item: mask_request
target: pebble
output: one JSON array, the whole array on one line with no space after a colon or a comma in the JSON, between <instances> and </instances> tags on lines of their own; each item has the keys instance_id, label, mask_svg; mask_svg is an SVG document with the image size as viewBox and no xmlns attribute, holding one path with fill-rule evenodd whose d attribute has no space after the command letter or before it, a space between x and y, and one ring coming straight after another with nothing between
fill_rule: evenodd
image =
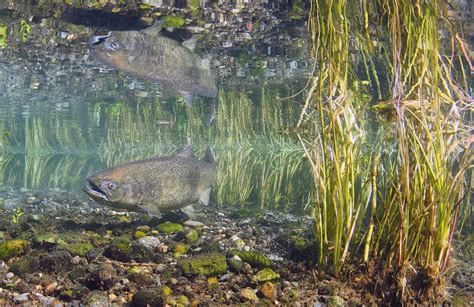
<instances>
[{"instance_id":1,"label":"pebble","mask_svg":"<svg viewBox=\"0 0 474 307\"><path fill-rule=\"evenodd\" d=\"M6 278L9 279L13 278L14 277L14 273L10 272L6 274Z\"/></svg>"},{"instance_id":2,"label":"pebble","mask_svg":"<svg viewBox=\"0 0 474 307\"><path fill-rule=\"evenodd\" d=\"M160 240L156 237L152 236L146 236L144 237L143 237L138 240L139 244L140 244L152 250L153 250L160 244Z\"/></svg>"},{"instance_id":3,"label":"pebble","mask_svg":"<svg viewBox=\"0 0 474 307\"><path fill-rule=\"evenodd\" d=\"M239 294L240 297L248 301L255 302L259 301L258 300L258 298L254 290L250 288L244 288L246 289L242 289Z\"/></svg>"},{"instance_id":4,"label":"pebble","mask_svg":"<svg viewBox=\"0 0 474 307\"><path fill-rule=\"evenodd\" d=\"M19 303L28 301L29 297L29 294L28 293L25 293L21 294L17 294L16 297L14 293L14 300Z\"/></svg>"},{"instance_id":5,"label":"pebble","mask_svg":"<svg viewBox=\"0 0 474 307\"><path fill-rule=\"evenodd\" d=\"M204 227L206 225L203 223L198 221L188 220L183 223L184 227L185 226L196 228Z\"/></svg>"},{"instance_id":6,"label":"pebble","mask_svg":"<svg viewBox=\"0 0 474 307\"><path fill-rule=\"evenodd\" d=\"M71 260L71 264L78 265L81 261L81 257L79 256L74 256Z\"/></svg>"}]
</instances>

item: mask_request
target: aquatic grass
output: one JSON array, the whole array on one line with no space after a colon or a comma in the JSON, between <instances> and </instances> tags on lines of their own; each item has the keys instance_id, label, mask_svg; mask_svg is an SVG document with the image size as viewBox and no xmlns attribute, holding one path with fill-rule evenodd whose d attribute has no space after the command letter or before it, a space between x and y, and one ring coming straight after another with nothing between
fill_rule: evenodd
<instances>
[{"instance_id":1,"label":"aquatic grass","mask_svg":"<svg viewBox=\"0 0 474 307\"><path fill-rule=\"evenodd\" d=\"M396 291L393 295L403 299L429 293L441 284L442 274L448 261L451 242L458 221L468 204L470 179L466 176L472 167L472 154L468 153L469 115L472 110L472 101L466 93L467 86L465 66L473 67L466 56L451 56L456 53L465 54L465 47L446 16L444 4L435 0L414 4L403 1L363 1L360 6L343 1L313 0L311 4L309 24L313 37L313 56L319 68L314 77L297 126L298 137L312 168L316 201L312 209L318 246L318 262L321 267L339 275L350 255L354 261L364 261L369 265L379 261L385 269L377 274L395 274ZM369 121L360 111L382 97L392 97L373 106L375 113L391 115L375 125L368 125ZM440 29L452 36L455 44L444 46L439 35ZM413 291L417 278L424 278L427 284L417 292ZM365 84L371 84L372 92L367 87L365 95L355 95ZM377 71L374 58L388 69L383 73ZM376 38L370 34L371 26L381 34ZM375 139L368 139L368 135L375 135ZM369 131L373 126L379 131ZM362 66L362 73L356 72Z\"/></svg>"}]
</instances>

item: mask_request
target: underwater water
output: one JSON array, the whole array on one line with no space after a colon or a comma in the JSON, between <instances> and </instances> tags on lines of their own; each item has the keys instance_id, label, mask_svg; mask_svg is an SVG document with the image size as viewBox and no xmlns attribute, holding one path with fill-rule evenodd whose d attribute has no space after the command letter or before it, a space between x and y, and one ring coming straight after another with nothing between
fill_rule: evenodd
<instances>
[{"instance_id":1,"label":"underwater water","mask_svg":"<svg viewBox=\"0 0 474 307\"><path fill-rule=\"evenodd\" d=\"M177 153L187 144L192 144L197 156L202 156L208 145L214 149L217 166L217 179L212 198L216 204L256 206L301 213L310 198L311 173L302 158L303 153L289 129L298 121L303 95L297 95L305 86L312 69L309 53L309 41L302 16L295 15L293 20L279 20L269 13L258 13L258 9L272 9L283 14L292 10L283 4L255 4L256 10L240 14L224 14L216 12L210 7L193 15L187 14L186 26L165 23L157 32L178 44L194 36L198 36L194 54L201 59L206 58L216 85L215 112L211 98L198 93L205 84L197 84L192 90L196 92L193 105L189 107L178 92L188 78L186 68L179 62L174 65L165 62L153 66L154 57L140 54L140 50L132 50L130 56L143 59L144 65L139 74L163 74L172 84L163 84L100 62L92 53L91 38L118 30L138 31L151 26L144 11L133 10L129 12L86 9L69 5L30 5L19 3L0 6L1 45L0 50L0 181L4 191L13 188L31 192L56 188L81 194L87 176L99 170L126 162ZM171 5L153 11L164 15L177 8ZM155 43L149 38L145 46Z\"/></svg>"}]
</instances>

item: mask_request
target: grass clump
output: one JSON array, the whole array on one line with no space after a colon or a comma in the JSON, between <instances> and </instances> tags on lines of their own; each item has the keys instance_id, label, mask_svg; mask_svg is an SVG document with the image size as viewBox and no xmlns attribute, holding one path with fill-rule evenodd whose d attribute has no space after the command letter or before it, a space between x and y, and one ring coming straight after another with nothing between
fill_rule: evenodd
<instances>
[{"instance_id":1,"label":"grass clump","mask_svg":"<svg viewBox=\"0 0 474 307\"><path fill-rule=\"evenodd\" d=\"M317 241L317 261L320 266L338 275L344 270L346 262L361 261L384 268L379 274L393 277L393 296L402 299L410 297L423 297L433 299L436 286L441 284L442 274L448 262L450 246L456 226L469 201L468 178L471 156L469 152L469 134L465 120L469 118L469 98L467 93L466 67L473 68L466 55L466 48L447 16L447 10L442 2L433 0L415 5L406 1L363 1L359 7L343 0L312 0L309 25L313 35L313 56L319 69L314 75L297 127L311 127L297 135L313 172L315 201L311 208ZM444 44L439 35L440 31L452 38L453 44ZM369 118L366 111L372 104L376 113ZM420 278L428 281L421 289L416 285ZM381 110L392 115L381 122ZM382 33L377 38L373 32Z\"/></svg>"}]
</instances>

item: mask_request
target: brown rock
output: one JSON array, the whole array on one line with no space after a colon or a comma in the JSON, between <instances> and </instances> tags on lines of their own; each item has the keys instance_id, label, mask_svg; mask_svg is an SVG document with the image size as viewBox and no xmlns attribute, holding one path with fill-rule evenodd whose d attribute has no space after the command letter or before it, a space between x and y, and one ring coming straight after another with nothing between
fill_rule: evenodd
<instances>
[{"instance_id":1,"label":"brown rock","mask_svg":"<svg viewBox=\"0 0 474 307\"><path fill-rule=\"evenodd\" d=\"M266 282L261 288L260 290L264 297L272 301L275 300L276 296L276 288L274 284L270 282Z\"/></svg>"}]
</instances>

